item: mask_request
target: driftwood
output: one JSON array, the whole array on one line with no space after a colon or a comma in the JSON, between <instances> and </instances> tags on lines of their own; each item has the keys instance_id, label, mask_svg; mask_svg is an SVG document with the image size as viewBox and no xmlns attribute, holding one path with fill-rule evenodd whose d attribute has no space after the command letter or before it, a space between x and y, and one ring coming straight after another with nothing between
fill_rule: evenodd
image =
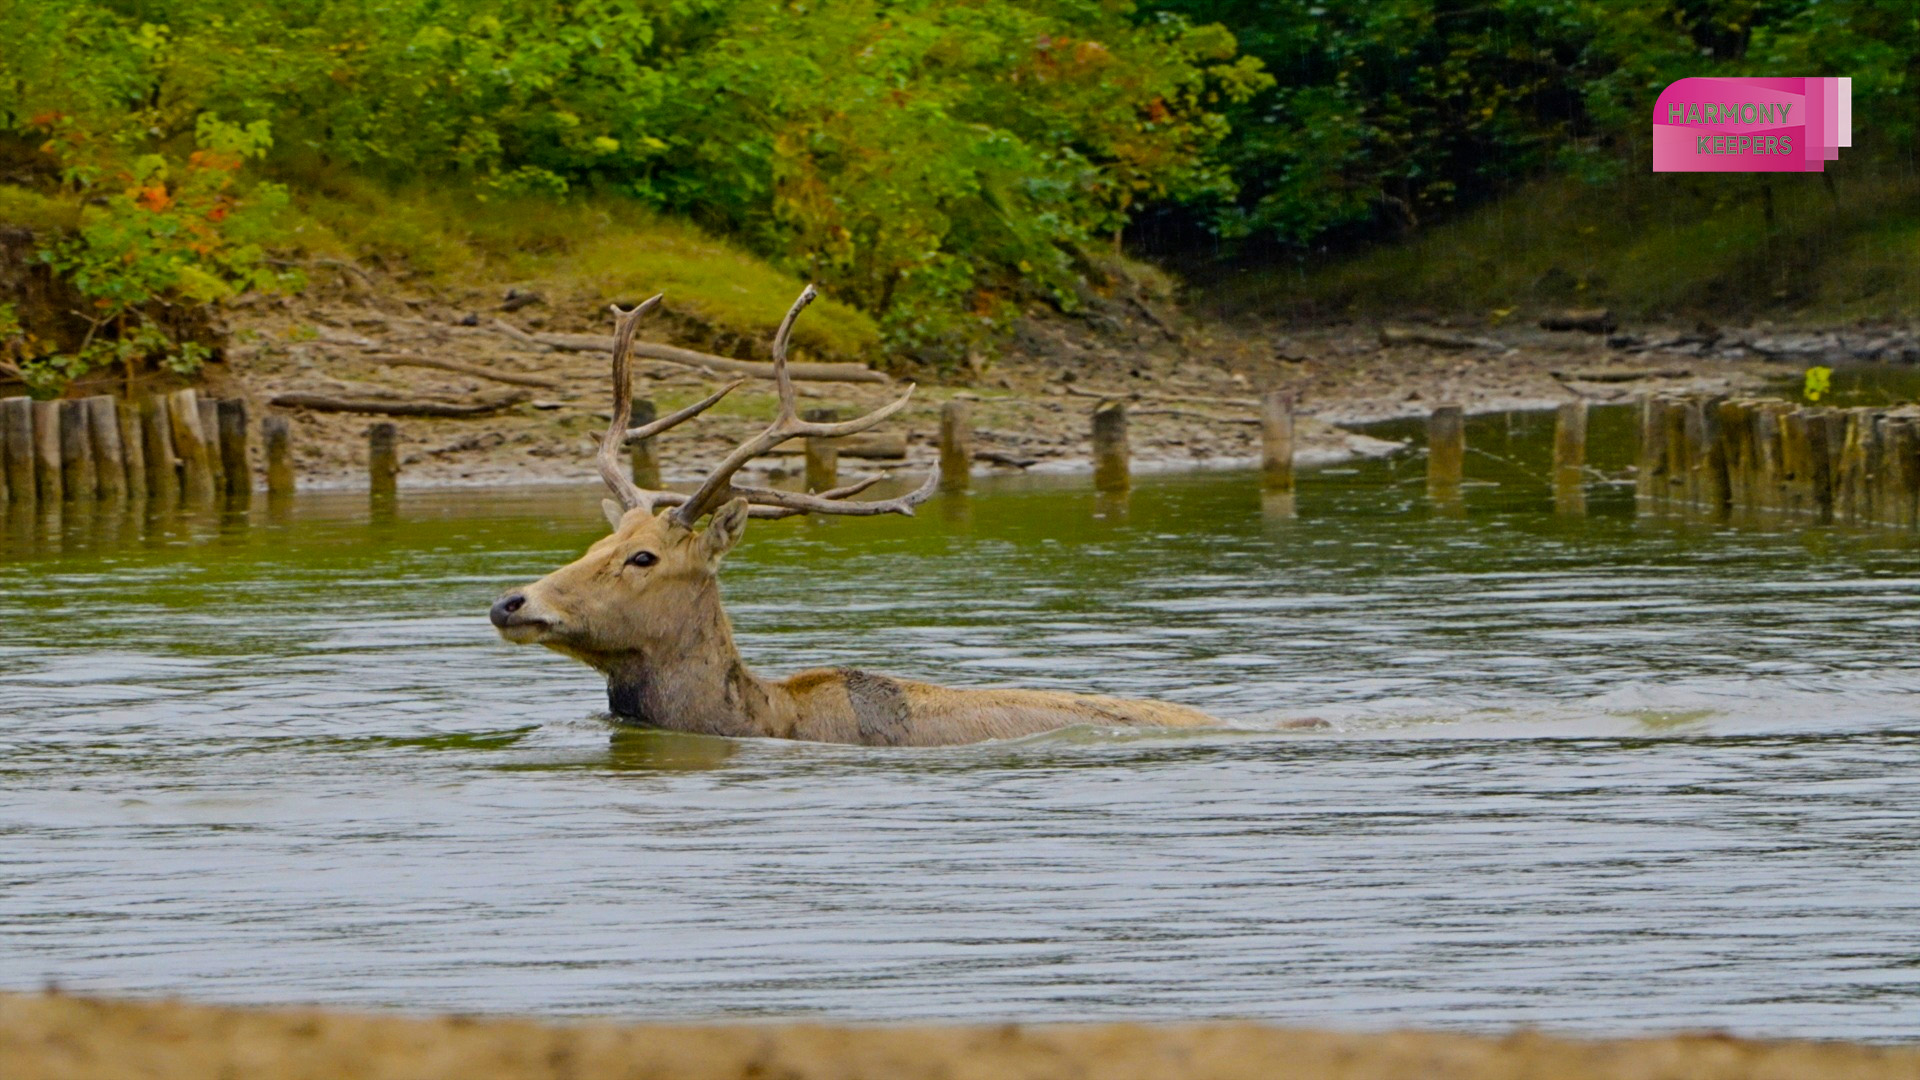
<instances>
[{"instance_id":1,"label":"driftwood","mask_svg":"<svg viewBox=\"0 0 1920 1080\"><path fill-rule=\"evenodd\" d=\"M871 460L904 460L907 454L907 436L902 433L848 436L834 441L837 456ZM769 451L769 455L799 455L805 451L801 442L797 441L779 446Z\"/></svg>"},{"instance_id":2,"label":"driftwood","mask_svg":"<svg viewBox=\"0 0 1920 1080\"><path fill-rule=\"evenodd\" d=\"M288 393L275 396L270 403L277 407L297 408L320 412L339 412L375 415L458 418L485 416L527 401L531 395L524 391L512 391L470 402L395 399L391 400L344 398L305 393Z\"/></svg>"},{"instance_id":3,"label":"driftwood","mask_svg":"<svg viewBox=\"0 0 1920 1080\"><path fill-rule=\"evenodd\" d=\"M632 344L632 356L671 362L723 374L735 374L768 379L773 377L772 363L739 360L661 344L637 341ZM871 383L889 383L888 377L861 364L820 362L808 363L790 361L787 365L789 375L796 380ZM535 343L564 351L581 352L612 352L613 338L607 335L567 333L540 333L527 336Z\"/></svg>"},{"instance_id":4,"label":"driftwood","mask_svg":"<svg viewBox=\"0 0 1920 1080\"><path fill-rule=\"evenodd\" d=\"M1174 408L1143 408L1132 410L1134 416L1173 416L1215 423L1252 425L1259 425L1264 422L1259 418L1237 417L1227 417Z\"/></svg>"},{"instance_id":5,"label":"driftwood","mask_svg":"<svg viewBox=\"0 0 1920 1080\"><path fill-rule=\"evenodd\" d=\"M1573 309L1549 314L1539 319L1539 325L1548 331L1565 332L1581 332L1599 334L1611 332L1617 325L1613 315L1608 309Z\"/></svg>"},{"instance_id":6,"label":"driftwood","mask_svg":"<svg viewBox=\"0 0 1920 1080\"><path fill-rule=\"evenodd\" d=\"M1014 468L1025 469L1039 462L1040 458L1024 457L1000 451L986 450L975 450L972 455L973 460Z\"/></svg>"},{"instance_id":7,"label":"driftwood","mask_svg":"<svg viewBox=\"0 0 1920 1080\"><path fill-rule=\"evenodd\" d=\"M1120 390L1104 391L1082 388L1069 384L1064 387L1067 395L1106 400L1126 400L1131 402L1153 404L1182 403L1215 405L1253 409L1259 407L1260 403L1256 399L1189 394L1171 394L1153 395L1133 390Z\"/></svg>"},{"instance_id":8,"label":"driftwood","mask_svg":"<svg viewBox=\"0 0 1920 1080\"><path fill-rule=\"evenodd\" d=\"M459 362L405 354L369 354L362 358L390 366L407 366L436 369L509 384L544 389L556 389L560 386L559 382L541 377L493 370Z\"/></svg>"},{"instance_id":9,"label":"driftwood","mask_svg":"<svg viewBox=\"0 0 1920 1080\"><path fill-rule=\"evenodd\" d=\"M1689 378L1693 373L1688 369L1641 370L1637 369L1601 369L1586 371L1571 371L1555 370L1548 372L1552 377L1563 382L1624 383L1653 378Z\"/></svg>"},{"instance_id":10,"label":"driftwood","mask_svg":"<svg viewBox=\"0 0 1920 1080\"><path fill-rule=\"evenodd\" d=\"M1421 345L1435 348L1456 350L1477 349L1494 349L1503 350L1508 347L1500 342L1489 339L1478 338L1427 328L1382 327L1379 337L1384 346Z\"/></svg>"}]
</instances>

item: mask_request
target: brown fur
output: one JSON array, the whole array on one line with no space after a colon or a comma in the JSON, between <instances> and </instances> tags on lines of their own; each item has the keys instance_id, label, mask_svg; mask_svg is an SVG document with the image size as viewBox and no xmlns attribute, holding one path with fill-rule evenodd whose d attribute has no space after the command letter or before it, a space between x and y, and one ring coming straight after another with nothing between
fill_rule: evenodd
<instances>
[{"instance_id":1,"label":"brown fur","mask_svg":"<svg viewBox=\"0 0 1920 1080\"><path fill-rule=\"evenodd\" d=\"M496 606L495 623L510 642L542 644L585 662L607 676L611 708L621 718L684 732L875 745L947 745L1023 736L1072 726L1185 727L1217 725L1218 721L1194 709L1164 703L1045 691L953 689L849 669L812 669L780 681L763 680L749 673L738 654L718 592L718 564L744 532L749 507L740 499L717 511L704 533L642 510L626 511L613 531L577 561L510 595L522 602L509 613ZM646 568L629 561L644 550L659 560Z\"/></svg>"}]
</instances>

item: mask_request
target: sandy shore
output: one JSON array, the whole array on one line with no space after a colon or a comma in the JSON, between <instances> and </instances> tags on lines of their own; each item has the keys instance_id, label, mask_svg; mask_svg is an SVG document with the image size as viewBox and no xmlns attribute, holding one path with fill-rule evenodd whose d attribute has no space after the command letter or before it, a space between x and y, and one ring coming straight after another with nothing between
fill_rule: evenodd
<instances>
[{"instance_id":1,"label":"sandy shore","mask_svg":"<svg viewBox=\"0 0 1920 1080\"><path fill-rule=\"evenodd\" d=\"M275 1080L521 1080L575 1078L654 1080L982 1080L1089 1078L1104 1080L1647 1080L1874 1080L1920 1077L1920 1050L1839 1044L1754 1042L1710 1035L1580 1042L1524 1032L1499 1039L1427 1033L1342 1034L1238 1024L1164 1025L834 1027L807 1025L553 1025L513 1019L411 1018L302 1010L237 1010L172 1003L121 1003L53 995L0 995L0 1074L11 1080L207 1080L218 1077L271 1077Z\"/></svg>"}]
</instances>

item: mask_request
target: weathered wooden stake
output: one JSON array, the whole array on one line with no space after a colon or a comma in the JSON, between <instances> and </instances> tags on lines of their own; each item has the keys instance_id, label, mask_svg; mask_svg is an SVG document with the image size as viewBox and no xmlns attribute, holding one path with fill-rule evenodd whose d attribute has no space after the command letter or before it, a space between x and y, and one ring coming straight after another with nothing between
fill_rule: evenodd
<instances>
[{"instance_id":1,"label":"weathered wooden stake","mask_svg":"<svg viewBox=\"0 0 1920 1080\"><path fill-rule=\"evenodd\" d=\"M89 428L88 408L84 402L76 399L59 401L60 448L63 479L63 496L66 501L91 500L98 495L98 481Z\"/></svg>"},{"instance_id":2,"label":"weathered wooden stake","mask_svg":"<svg viewBox=\"0 0 1920 1080\"><path fill-rule=\"evenodd\" d=\"M1888 440L1891 445L1891 524L1910 528L1916 525L1916 516L1920 514L1920 418L1902 417L1888 427Z\"/></svg>"},{"instance_id":3,"label":"weathered wooden stake","mask_svg":"<svg viewBox=\"0 0 1920 1080\"><path fill-rule=\"evenodd\" d=\"M32 406L36 482L39 501L44 507L59 504L63 499L63 490L61 460L61 442L60 403L56 401L35 401Z\"/></svg>"},{"instance_id":4,"label":"weathered wooden stake","mask_svg":"<svg viewBox=\"0 0 1920 1080\"><path fill-rule=\"evenodd\" d=\"M250 496L253 488L251 468L248 451L248 409L244 399L222 399L217 404L218 441L226 494L230 501L245 502Z\"/></svg>"},{"instance_id":5,"label":"weathered wooden stake","mask_svg":"<svg viewBox=\"0 0 1920 1080\"><path fill-rule=\"evenodd\" d=\"M290 445L290 422L284 415L268 415L261 423L267 461L267 486L270 497L282 498L294 494L296 483Z\"/></svg>"},{"instance_id":6,"label":"weathered wooden stake","mask_svg":"<svg viewBox=\"0 0 1920 1080\"><path fill-rule=\"evenodd\" d=\"M636 485L644 489L657 490L662 487L661 474L656 452L655 439L651 437L633 441L629 446L632 479ZM657 416L656 407L649 398L633 398L631 402L631 417L630 426L641 426L652 422Z\"/></svg>"},{"instance_id":7,"label":"weathered wooden stake","mask_svg":"<svg viewBox=\"0 0 1920 1080\"><path fill-rule=\"evenodd\" d=\"M816 492L828 490L838 486L838 440L830 438L808 437L805 441L805 486L808 491ZM814 422L833 422L839 418L837 410L830 408L817 408L804 411L803 419Z\"/></svg>"},{"instance_id":8,"label":"weathered wooden stake","mask_svg":"<svg viewBox=\"0 0 1920 1080\"><path fill-rule=\"evenodd\" d=\"M1870 410L1855 408L1839 411L1838 418L1842 431L1835 480L1835 518L1853 524L1864 524L1870 520L1869 499L1867 491L1867 453L1872 423Z\"/></svg>"},{"instance_id":9,"label":"weathered wooden stake","mask_svg":"<svg viewBox=\"0 0 1920 1080\"><path fill-rule=\"evenodd\" d=\"M123 502L127 495L125 454L122 447L115 399L109 395L95 395L81 401L87 413L87 425L91 443L91 455L95 464L97 491L103 501Z\"/></svg>"},{"instance_id":10,"label":"weathered wooden stake","mask_svg":"<svg viewBox=\"0 0 1920 1080\"><path fill-rule=\"evenodd\" d=\"M148 495L148 480L145 462L144 439L137 408L133 402L117 398L114 402L115 426L119 436L125 467L125 485L129 499L136 502L145 500Z\"/></svg>"},{"instance_id":11,"label":"weathered wooden stake","mask_svg":"<svg viewBox=\"0 0 1920 1080\"><path fill-rule=\"evenodd\" d=\"M1433 409L1428 422L1429 455L1428 460L1428 483L1430 491L1456 494L1463 481L1465 445L1464 416L1462 408L1456 405L1444 405Z\"/></svg>"},{"instance_id":12,"label":"weathered wooden stake","mask_svg":"<svg viewBox=\"0 0 1920 1080\"><path fill-rule=\"evenodd\" d=\"M1636 472L1636 497L1643 499L1663 498L1666 494L1665 481L1666 457L1665 442L1664 403L1658 398L1651 395L1641 395L1638 399L1639 425L1640 438Z\"/></svg>"},{"instance_id":13,"label":"weathered wooden stake","mask_svg":"<svg viewBox=\"0 0 1920 1080\"><path fill-rule=\"evenodd\" d=\"M141 400L138 405L142 429L149 498L162 505L171 505L180 498L182 488L181 465L173 441L170 401L164 397L149 397Z\"/></svg>"},{"instance_id":14,"label":"weathered wooden stake","mask_svg":"<svg viewBox=\"0 0 1920 1080\"><path fill-rule=\"evenodd\" d=\"M5 464L11 500L21 504L31 504L38 501L34 468L33 407L31 399L23 396L6 398L0 405L0 412L5 414L4 446Z\"/></svg>"},{"instance_id":15,"label":"weathered wooden stake","mask_svg":"<svg viewBox=\"0 0 1920 1080\"><path fill-rule=\"evenodd\" d=\"M1688 499L1689 467L1687 451L1687 407L1683 398L1667 398L1662 407L1666 461L1665 472L1667 498L1684 502Z\"/></svg>"},{"instance_id":16,"label":"weathered wooden stake","mask_svg":"<svg viewBox=\"0 0 1920 1080\"><path fill-rule=\"evenodd\" d=\"M1835 449L1831 437L1831 426L1828 422L1830 410L1822 408L1809 411L1807 432L1808 437L1810 473L1812 492L1812 510L1819 522L1824 524L1833 522L1834 494L1834 466Z\"/></svg>"},{"instance_id":17,"label":"weathered wooden stake","mask_svg":"<svg viewBox=\"0 0 1920 1080\"><path fill-rule=\"evenodd\" d=\"M225 465L219 442L218 400L202 396L196 402L200 423L200 430L206 446L209 473L213 491L217 498L226 492Z\"/></svg>"},{"instance_id":18,"label":"weathered wooden stake","mask_svg":"<svg viewBox=\"0 0 1920 1080\"><path fill-rule=\"evenodd\" d=\"M1091 437L1096 490L1108 492L1123 492L1130 489L1130 452L1128 440L1127 408L1124 401L1109 400L1100 402L1093 412Z\"/></svg>"},{"instance_id":19,"label":"weathered wooden stake","mask_svg":"<svg viewBox=\"0 0 1920 1080\"><path fill-rule=\"evenodd\" d=\"M12 504L12 482L8 474L5 458L8 423L8 415L4 407L0 407L0 504Z\"/></svg>"},{"instance_id":20,"label":"weathered wooden stake","mask_svg":"<svg viewBox=\"0 0 1920 1080\"><path fill-rule=\"evenodd\" d=\"M970 404L963 400L950 400L942 405L939 445L940 488L949 492L961 492L969 489L971 474L972 444L970 418Z\"/></svg>"},{"instance_id":21,"label":"weathered wooden stake","mask_svg":"<svg viewBox=\"0 0 1920 1080\"><path fill-rule=\"evenodd\" d=\"M397 425L392 422L378 422L369 427L369 467L370 493L377 498L393 498L397 491L397 478L400 468L397 446L398 434Z\"/></svg>"},{"instance_id":22,"label":"weathered wooden stake","mask_svg":"<svg viewBox=\"0 0 1920 1080\"><path fill-rule=\"evenodd\" d=\"M1291 494L1295 488L1294 458L1295 446L1293 395L1285 391L1271 391L1262 400L1262 480L1264 491L1277 494Z\"/></svg>"},{"instance_id":23,"label":"weathered wooden stake","mask_svg":"<svg viewBox=\"0 0 1920 1080\"><path fill-rule=\"evenodd\" d=\"M174 453L180 462L181 486L184 499L191 503L206 503L212 501L214 492L208 437L202 425L198 397L193 389L182 389L167 396L167 414L170 422Z\"/></svg>"}]
</instances>

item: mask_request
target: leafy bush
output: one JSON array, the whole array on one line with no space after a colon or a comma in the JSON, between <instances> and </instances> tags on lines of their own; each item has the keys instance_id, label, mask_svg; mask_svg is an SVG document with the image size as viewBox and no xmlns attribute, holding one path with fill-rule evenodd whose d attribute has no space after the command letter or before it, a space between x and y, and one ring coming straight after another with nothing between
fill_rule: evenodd
<instances>
[{"instance_id":1,"label":"leafy bush","mask_svg":"<svg viewBox=\"0 0 1920 1080\"><path fill-rule=\"evenodd\" d=\"M0 126L19 131L31 116L53 111L137 157L183 144L207 114L269 125L276 138L266 171L290 179L344 167L392 184L452 183L506 199L618 193L741 238L785 269L810 276L877 317L892 342L950 359L975 344L1022 301L1040 297L1071 305L1081 249L1115 235L1140 201L1230 196L1232 181L1207 155L1227 130L1217 110L1268 85L1256 61L1236 57L1231 35L1175 17L1133 22L1127 5L1099 0L829 0L807 4L743 0L46 0L0 8L0 33L25 45L0 57Z\"/></svg>"}]
</instances>

